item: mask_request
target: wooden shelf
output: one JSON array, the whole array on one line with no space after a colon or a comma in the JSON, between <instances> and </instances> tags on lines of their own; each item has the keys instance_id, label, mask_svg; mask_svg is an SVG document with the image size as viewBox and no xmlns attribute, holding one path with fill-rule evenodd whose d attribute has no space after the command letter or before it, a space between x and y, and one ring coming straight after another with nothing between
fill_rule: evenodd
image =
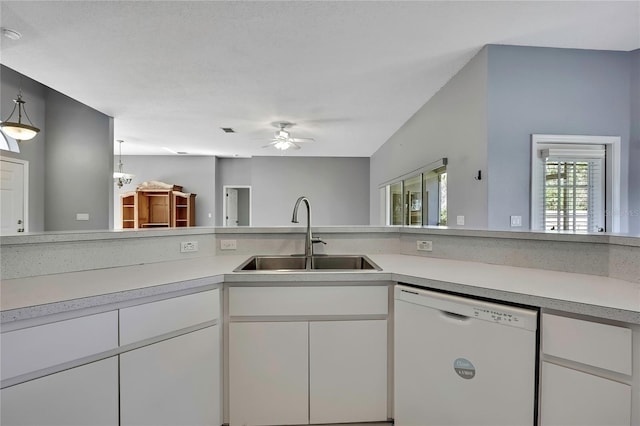
<instances>
[{"instance_id":1,"label":"wooden shelf","mask_svg":"<svg viewBox=\"0 0 640 426\"><path fill-rule=\"evenodd\" d=\"M182 227L195 226L195 200L196 194L178 192L183 187L174 185L173 190L151 189L140 190L126 193L121 195L122 229L128 229L135 228Z\"/></svg>"}]
</instances>

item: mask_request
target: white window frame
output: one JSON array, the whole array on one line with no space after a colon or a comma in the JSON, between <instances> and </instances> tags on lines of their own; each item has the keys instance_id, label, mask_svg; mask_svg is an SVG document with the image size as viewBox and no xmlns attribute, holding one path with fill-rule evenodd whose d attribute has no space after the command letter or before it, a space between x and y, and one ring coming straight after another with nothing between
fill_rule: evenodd
<instances>
[{"instance_id":1,"label":"white window frame","mask_svg":"<svg viewBox=\"0 0 640 426\"><path fill-rule=\"evenodd\" d=\"M537 218L538 212L536 207L542 204L540 197L541 192L539 186L542 181L540 162L545 160L538 155L538 151L542 149L541 145L551 145L555 144L566 145L574 144L579 145L604 145L606 150L605 169L605 221L607 232L620 232L620 184L621 180L620 173L621 138L617 136L564 135L540 134L531 134L531 173L530 192L531 196L530 213L530 228L534 230L543 231L542 229L534 229L534 224L538 222Z\"/></svg>"}]
</instances>

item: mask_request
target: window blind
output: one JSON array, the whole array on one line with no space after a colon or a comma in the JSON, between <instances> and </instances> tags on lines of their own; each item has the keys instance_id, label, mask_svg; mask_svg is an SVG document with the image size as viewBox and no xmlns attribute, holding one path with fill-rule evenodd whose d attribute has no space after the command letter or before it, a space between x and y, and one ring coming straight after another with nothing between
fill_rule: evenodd
<instances>
[{"instance_id":1,"label":"window blind","mask_svg":"<svg viewBox=\"0 0 640 426\"><path fill-rule=\"evenodd\" d=\"M543 161L539 163L542 168L540 175L543 181L537 187L541 191L537 217L541 218L541 228L548 230L583 232L593 232L604 231L605 226L604 207L605 185L605 149L603 145L582 147L554 148L540 150L540 156Z\"/></svg>"}]
</instances>

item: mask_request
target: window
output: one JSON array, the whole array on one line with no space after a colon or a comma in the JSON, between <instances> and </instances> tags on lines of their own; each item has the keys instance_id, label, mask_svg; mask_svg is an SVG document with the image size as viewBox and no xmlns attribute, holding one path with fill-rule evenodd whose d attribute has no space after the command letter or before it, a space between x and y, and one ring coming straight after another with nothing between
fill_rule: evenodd
<instances>
[{"instance_id":1,"label":"window","mask_svg":"<svg viewBox=\"0 0 640 426\"><path fill-rule=\"evenodd\" d=\"M576 158L572 159L547 157L544 166L543 183L544 187L543 202L543 212L544 230L552 230L586 232L604 231L604 205L603 200L604 194L603 167L604 147L600 150L603 158L597 159Z\"/></svg>"},{"instance_id":2,"label":"window","mask_svg":"<svg viewBox=\"0 0 640 426\"><path fill-rule=\"evenodd\" d=\"M447 176L446 169L447 159L443 158L437 162L395 179L381 186L381 197L386 198L380 202L385 208L386 213L384 223L387 225L404 226L447 225Z\"/></svg>"},{"instance_id":3,"label":"window","mask_svg":"<svg viewBox=\"0 0 640 426\"><path fill-rule=\"evenodd\" d=\"M615 176L608 168L614 168L615 163L609 156L615 157L616 145L609 137L533 135L532 150L531 228L540 230L582 232L601 232L613 229L620 224L605 215L606 204L613 205L616 197L612 193L607 199L608 189L614 186L607 183L606 175Z\"/></svg>"},{"instance_id":4,"label":"window","mask_svg":"<svg viewBox=\"0 0 640 426\"><path fill-rule=\"evenodd\" d=\"M19 146L16 140L6 135L4 132L0 131L0 150L4 150L17 153L21 153L20 152Z\"/></svg>"}]
</instances>

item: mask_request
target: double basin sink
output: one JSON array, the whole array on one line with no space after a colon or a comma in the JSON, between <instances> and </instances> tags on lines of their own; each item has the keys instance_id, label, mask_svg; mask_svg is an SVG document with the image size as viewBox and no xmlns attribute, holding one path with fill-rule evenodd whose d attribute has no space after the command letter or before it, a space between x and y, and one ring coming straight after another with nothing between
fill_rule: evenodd
<instances>
[{"instance_id":1,"label":"double basin sink","mask_svg":"<svg viewBox=\"0 0 640 426\"><path fill-rule=\"evenodd\" d=\"M362 255L315 255L310 258L310 262L304 255L274 256L266 255L264 256L255 256L251 257L234 270L234 272L255 271L336 271L359 270L383 270L366 256Z\"/></svg>"}]
</instances>

